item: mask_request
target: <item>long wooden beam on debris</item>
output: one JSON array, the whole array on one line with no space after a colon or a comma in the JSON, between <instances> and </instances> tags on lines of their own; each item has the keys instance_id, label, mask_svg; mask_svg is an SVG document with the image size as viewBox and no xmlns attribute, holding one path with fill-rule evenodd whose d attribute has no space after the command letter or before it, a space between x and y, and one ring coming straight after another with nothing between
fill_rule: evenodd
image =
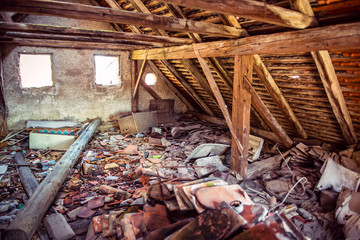
<instances>
[{"instance_id":1,"label":"long wooden beam on debris","mask_svg":"<svg viewBox=\"0 0 360 240\"><path fill-rule=\"evenodd\" d=\"M356 22L316 28L300 30L264 35L260 35L236 39L201 43L196 44L197 49L202 57L222 57L239 55L260 54L295 53L329 49L333 50L352 49L360 48L360 23ZM192 45L185 45L181 46L164 48L150 49L148 53L147 59L151 60L156 59L173 59L196 58ZM146 50L134 50L132 56L133 59L144 59Z\"/></svg>"},{"instance_id":2,"label":"long wooden beam on debris","mask_svg":"<svg viewBox=\"0 0 360 240\"><path fill-rule=\"evenodd\" d=\"M62 185L65 181L71 169L84 149L86 145L95 132L97 128L101 123L101 119L96 119L89 125L63 156L55 166L49 175L38 186L33 194L25 205L8 227L4 235L4 239L14 240L23 239L31 239L54 199Z\"/></svg>"},{"instance_id":3,"label":"long wooden beam on debris","mask_svg":"<svg viewBox=\"0 0 360 240\"><path fill-rule=\"evenodd\" d=\"M29 166L18 166L17 169L19 173L22 185L28 197L30 197L34 192L39 184L36 179L31 170ZM16 164L20 165L24 165L28 164L24 159L24 158L21 152L17 152L14 157Z\"/></svg>"}]
</instances>

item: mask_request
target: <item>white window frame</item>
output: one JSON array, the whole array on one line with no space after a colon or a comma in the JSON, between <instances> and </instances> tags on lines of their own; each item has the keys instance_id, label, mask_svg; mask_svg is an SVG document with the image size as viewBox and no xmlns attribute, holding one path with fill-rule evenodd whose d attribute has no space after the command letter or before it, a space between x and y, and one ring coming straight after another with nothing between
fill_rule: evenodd
<instances>
[{"instance_id":1,"label":"white window frame","mask_svg":"<svg viewBox=\"0 0 360 240\"><path fill-rule=\"evenodd\" d=\"M95 75L95 84L101 86L117 86L121 84L121 73L120 62L121 60L119 55L114 56L112 55L106 55L96 54L95 56L94 54ZM114 64L110 63L111 65L104 66L98 63L98 62L101 58L106 59L106 58L111 59L109 58L117 59L117 64ZM106 69L109 69L109 66L112 72L114 68L115 73L109 74L106 76L104 71L106 71Z\"/></svg>"},{"instance_id":2,"label":"white window frame","mask_svg":"<svg viewBox=\"0 0 360 240\"><path fill-rule=\"evenodd\" d=\"M52 67L52 54L44 53L33 54L31 53L19 53L18 58L19 56L19 67L20 85L22 89L40 88L45 87L50 87L54 84L53 80ZM42 56L42 59L38 58ZM41 81L37 81L38 78ZM30 59L29 57L34 58Z\"/></svg>"}]
</instances>

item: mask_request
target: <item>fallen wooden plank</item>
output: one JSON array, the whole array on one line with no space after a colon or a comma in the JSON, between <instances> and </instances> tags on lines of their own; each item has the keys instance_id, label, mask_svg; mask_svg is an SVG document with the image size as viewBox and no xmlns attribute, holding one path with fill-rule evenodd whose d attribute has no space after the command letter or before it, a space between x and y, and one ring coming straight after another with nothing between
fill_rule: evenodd
<instances>
[{"instance_id":1,"label":"fallen wooden plank","mask_svg":"<svg viewBox=\"0 0 360 240\"><path fill-rule=\"evenodd\" d=\"M51 204L55 198L57 193L66 179L76 161L84 149L87 143L93 135L97 128L101 124L101 119L96 119L89 125L59 161L55 166L51 172L36 189L35 191L28 201L9 226L4 234L4 239L31 239Z\"/></svg>"},{"instance_id":2,"label":"fallen wooden plank","mask_svg":"<svg viewBox=\"0 0 360 240\"><path fill-rule=\"evenodd\" d=\"M34 192L39 184L36 179L31 170L29 166L24 166L28 164L25 160L21 152L17 152L15 155L14 159L16 163L17 164L22 165L22 166L18 166L17 169L19 173L22 185L28 197L30 197Z\"/></svg>"}]
</instances>

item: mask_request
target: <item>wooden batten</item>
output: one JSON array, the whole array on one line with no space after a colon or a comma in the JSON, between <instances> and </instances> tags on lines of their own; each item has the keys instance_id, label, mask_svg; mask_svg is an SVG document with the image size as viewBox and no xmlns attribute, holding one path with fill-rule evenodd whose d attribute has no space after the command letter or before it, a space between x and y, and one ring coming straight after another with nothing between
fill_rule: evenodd
<instances>
[{"instance_id":1,"label":"wooden batten","mask_svg":"<svg viewBox=\"0 0 360 240\"><path fill-rule=\"evenodd\" d=\"M311 26L313 26L316 21L314 17L310 16L291 10L269 4L264 4L263 2L252 0L235 0L231 1L215 0L164 0L164 2L195 8L203 9L227 15L233 15L245 18L282 26L294 28L301 29Z\"/></svg>"},{"instance_id":2,"label":"wooden batten","mask_svg":"<svg viewBox=\"0 0 360 240\"><path fill-rule=\"evenodd\" d=\"M133 60L132 62L131 60L131 104L132 112L137 112L138 110L138 95L134 95L136 82L137 78L138 71L137 70L137 60Z\"/></svg>"},{"instance_id":3,"label":"wooden batten","mask_svg":"<svg viewBox=\"0 0 360 240\"><path fill-rule=\"evenodd\" d=\"M281 142L282 143L283 143L285 147L289 148L292 146L293 142L287 134L285 130L284 130L264 103L255 91L251 85L251 83L247 81L245 81L250 92L251 96L251 103L261 116L262 118L271 129L276 135Z\"/></svg>"},{"instance_id":4,"label":"wooden batten","mask_svg":"<svg viewBox=\"0 0 360 240\"><path fill-rule=\"evenodd\" d=\"M149 66L151 69L157 76L159 78L168 86L171 91L173 91L176 96L187 106L190 111L194 111L195 110L193 105L189 103L189 102L173 85L168 79L158 68L152 61L148 61Z\"/></svg>"},{"instance_id":5,"label":"wooden batten","mask_svg":"<svg viewBox=\"0 0 360 240\"><path fill-rule=\"evenodd\" d=\"M226 37L242 37L243 31L232 27L204 22L194 21L175 18L170 18L157 15L142 13L125 11L100 7L96 7L82 4L68 3L57 1L35 0L30 1L16 0L4 0L0 2L0 8L5 11L10 11L22 13L44 15L73 18L78 19L127 24L138 26L143 26L153 28L164 29L173 31L194 32Z\"/></svg>"},{"instance_id":6,"label":"wooden batten","mask_svg":"<svg viewBox=\"0 0 360 240\"><path fill-rule=\"evenodd\" d=\"M195 91L191 86L176 70L168 61L164 60L162 60L163 65L166 66L166 67L175 78L181 83L184 88L188 93L195 101L205 112L211 116L215 116L215 114L213 112L201 98Z\"/></svg>"},{"instance_id":7,"label":"wooden batten","mask_svg":"<svg viewBox=\"0 0 360 240\"><path fill-rule=\"evenodd\" d=\"M233 98L232 111L232 121L235 133L243 147L243 151L242 155L236 146L236 143L234 137L232 140L231 157L230 168L237 173L244 179L246 178L247 166L247 159L249 142L250 128L251 95L249 91L248 86L244 83L246 78L251 84L252 80L253 64L253 59L251 55L245 56L241 56L235 55L234 72Z\"/></svg>"},{"instance_id":8,"label":"wooden batten","mask_svg":"<svg viewBox=\"0 0 360 240\"><path fill-rule=\"evenodd\" d=\"M248 37L234 40L229 40L201 43L196 44L197 49L202 57L222 57L239 55L262 54L295 53L331 49L331 50L356 49L360 47L360 23L349 23L295 31ZM196 56L191 45L183 45L185 46L170 47L166 48L150 49L148 59L172 59L195 58ZM133 53L133 59L143 59L145 56L145 50L135 50Z\"/></svg>"},{"instance_id":9,"label":"wooden batten","mask_svg":"<svg viewBox=\"0 0 360 240\"><path fill-rule=\"evenodd\" d=\"M274 80L264 64L261 59L259 55L254 55L254 68L258 76L267 89L279 108L283 113L285 117L294 127L297 133L301 138L306 139L308 136L306 132L299 121L294 112L285 98Z\"/></svg>"}]
</instances>

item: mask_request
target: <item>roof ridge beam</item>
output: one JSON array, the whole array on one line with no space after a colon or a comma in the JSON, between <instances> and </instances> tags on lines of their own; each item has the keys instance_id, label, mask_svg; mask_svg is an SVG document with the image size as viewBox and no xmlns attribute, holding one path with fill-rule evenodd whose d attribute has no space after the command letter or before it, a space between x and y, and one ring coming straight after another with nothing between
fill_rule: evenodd
<instances>
[{"instance_id":1,"label":"roof ridge beam","mask_svg":"<svg viewBox=\"0 0 360 240\"><path fill-rule=\"evenodd\" d=\"M215 0L162 0L162 2L170 3L188 7L202 9L228 15L233 15L245 18L282 26L299 29L303 29L312 26L316 23L315 17L306 15L302 13L288 9L258 1L252 0L230 0L232 1Z\"/></svg>"}]
</instances>

